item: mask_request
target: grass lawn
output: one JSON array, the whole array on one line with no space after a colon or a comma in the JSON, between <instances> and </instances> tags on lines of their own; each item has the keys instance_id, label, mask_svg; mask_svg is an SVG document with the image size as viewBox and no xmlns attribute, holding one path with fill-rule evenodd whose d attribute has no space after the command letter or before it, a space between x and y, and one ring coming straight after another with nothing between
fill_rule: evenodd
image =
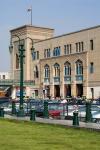
<instances>
[{"instance_id":1,"label":"grass lawn","mask_svg":"<svg viewBox=\"0 0 100 150\"><path fill-rule=\"evenodd\" d=\"M62 126L56 125L52 125L44 124L29 122L20 121L12 120L0 119L0 150L100 150L100 132L90 131L82 129L78 129L68 128Z\"/></svg>"}]
</instances>

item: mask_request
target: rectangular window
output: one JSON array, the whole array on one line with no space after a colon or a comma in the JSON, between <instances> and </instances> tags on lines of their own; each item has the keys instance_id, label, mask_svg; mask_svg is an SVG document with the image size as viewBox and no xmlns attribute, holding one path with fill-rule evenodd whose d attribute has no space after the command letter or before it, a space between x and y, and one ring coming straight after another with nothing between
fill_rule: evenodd
<instances>
[{"instance_id":1,"label":"rectangular window","mask_svg":"<svg viewBox=\"0 0 100 150\"><path fill-rule=\"evenodd\" d=\"M47 59L49 56L49 49L47 49Z\"/></svg>"},{"instance_id":2,"label":"rectangular window","mask_svg":"<svg viewBox=\"0 0 100 150\"><path fill-rule=\"evenodd\" d=\"M81 44L81 50L84 51L84 45L82 41Z\"/></svg>"},{"instance_id":3,"label":"rectangular window","mask_svg":"<svg viewBox=\"0 0 100 150\"><path fill-rule=\"evenodd\" d=\"M50 56L50 47L49 49L45 49L44 52L44 58L49 58Z\"/></svg>"},{"instance_id":4,"label":"rectangular window","mask_svg":"<svg viewBox=\"0 0 100 150\"><path fill-rule=\"evenodd\" d=\"M36 58L36 52L33 52L32 57L34 61Z\"/></svg>"},{"instance_id":5,"label":"rectangular window","mask_svg":"<svg viewBox=\"0 0 100 150\"><path fill-rule=\"evenodd\" d=\"M49 57L51 57L51 50L49 48Z\"/></svg>"},{"instance_id":6,"label":"rectangular window","mask_svg":"<svg viewBox=\"0 0 100 150\"><path fill-rule=\"evenodd\" d=\"M78 52L78 43L76 43L76 52Z\"/></svg>"},{"instance_id":7,"label":"rectangular window","mask_svg":"<svg viewBox=\"0 0 100 150\"><path fill-rule=\"evenodd\" d=\"M84 43L83 42L79 42L77 43L76 44L76 53L81 52L84 50Z\"/></svg>"},{"instance_id":8,"label":"rectangular window","mask_svg":"<svg viewBox=\"0 0 100 150\"><path fill-rule=\"evenodd\" d=\"M66 56L66 45L64 45L64 53Z\"/></svg>"},{"instance_id":9,"label":"rectangular window","mask_svg":"<svg viewBox=\"0 0 100 150\"><path fill-rule=\"evenodd\" d=\"M32 54L32 59L34 60L39 59L39 51L34 51Z\"/></svg>"},{"instance_id":10,"label":"rectangular window","mask_svg":"<svg viewBox=\"0 0 100 150\"><path fill-rule=\"evenodd\" d=\"M19 69L19 57L17 53L16 56L16 69Z\"/></svg>"},{"instance_id":11,"label":"rectangular window","mask_svg":"<svg viewBox=\"0 0 100 150\"><path fill-rule=\"evenodd\" d=\"M53 56L56 56L56 52L55 47L53 51Z\"/></svg>"},{"instance_id":12,"label":"rectangular window","mask_svg":"<svg viewBox=\"0 0 100 150\"><path fill-rule=\"evenodd\" d=\"M61 51L61 47L60 46L58 47L57 56L60 56Z\"/></svg>"},{"instance_id":13,"label":"rectangular window","mask_svg":"<svg viewBox=\"0 0 100 150\"><path fill-rule=\"evenodd\" d=\"M60 56L61 50L60 45L59 47L55 47L53 51L53 56Z\"/></svg>"},{"instance_id":14,"label":"rectangular window","mask_svg":"<svg viewBox=\"0 0 100 150\"><path fill-rule=\"evenodd\" d=\"M35 96L38 96L38 90L35 90Z\"/></svg>"},{"instance_id":15,"label":"rectangular window","mask_svg":"<svg viewBox=\"0 0 100 150\"><path fill-rule=\"evenodd\" d=\"M90 40L90 49L93 50L94 49L94 45L93 40Z\"/></svg>"},{"instance_id":16,"label":"rectangular window","mask_svg":"<svg viewBox=\"0 0 100 150\"><path fill-rule=\"evenodd\" d=\"M70 43L70 55L72 51L72 45Z\"/></svg>"},{"instance_id":17,"label":"rectangular window","mask_svg":"<svg viewBox=\"0 0 100 150\"><path fill-rule=\"evenodd\" d=\"M3 75L3 79L5 79L5 75Z\"/></svg>"},{"instance_id":18,"label":"rectangular window","mask_svg":"<svg viewBox=\"0 0 100 150\"><path fill-rule=\"evenodd\" d=\"M78 46L79 48L79 52L81 52L81 43L79 41Z\"/></svg>"},{"instance_id":19,"label":"rectangular window","mask_svg":"<svg viewBox=\"0 0 100 150\"><path fill-rule=\"evenodd\" d=\"M50 49L47 49L47 58L51 57L50 56Z\"/></svg>"},{"instance_id":20,"label":"rectangular window","mask_svg":"<svg viewBox=\"0 0 100 150\"><path fill-rule=\"evenodd\" d=\"M90 73L94 73L94 63L92 61L90 64Z\"/></svg>"},{"instance_id":21,"label":"rectangular window","mask_svg":"<svg viewBox=\"0 0 100 150\"><path fill-rule=\"evenodd\" d=\"M71 44L66 44L68 45L64 45L64 54L66 55L71 54Z\"/></svg>"},{"instance_id":22,"label":"rectangular window","mask_svg":"<svg viewBox=\"0 0 100 150\"><path fill-rule=\"evenodd\" d=\"M44 58L46 58L46 48L44 51Z\"/></svg>"},{"instance_id":23,"label":"rectangular window","mask_svg":"<svg viewBox=\"0 0 100 150\"><path fill-rule=\"evenodd\" d=\"M37 51L37 59L39 59L39 51Z\"/></svg>"},{"instance_id":24,"label":"rectangular window","mask_svg":"<svg viewBox=\"0 0 100 150\"><path fill-rule=\"evenodd\" d=\"M69 45L67 45L67 54L69 54Z\"/></svg>"}]
</instances>

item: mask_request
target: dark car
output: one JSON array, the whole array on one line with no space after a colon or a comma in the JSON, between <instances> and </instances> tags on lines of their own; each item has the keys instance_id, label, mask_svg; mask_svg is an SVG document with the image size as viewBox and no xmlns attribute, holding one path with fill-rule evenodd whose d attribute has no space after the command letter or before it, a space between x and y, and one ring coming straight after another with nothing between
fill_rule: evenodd
<instances>
[{"instance_id":1,"label":"dark car","mask_svg":"<svg viewBox=\"0 0 100 150\"><path fill-rule=\"evenodd\" d=\"M55 102L56 103L52 102L49 101L48 104L48 108L49 116L53 118L59 118L63 115L65 110L66 110L65 106L66 105L61 103ZM44 111L44 103L42 102L43 103L38 103L38 105L35 105L36 115L38 117L43 117L44 113L43 115Z\"/></svg>"}]
</instances>

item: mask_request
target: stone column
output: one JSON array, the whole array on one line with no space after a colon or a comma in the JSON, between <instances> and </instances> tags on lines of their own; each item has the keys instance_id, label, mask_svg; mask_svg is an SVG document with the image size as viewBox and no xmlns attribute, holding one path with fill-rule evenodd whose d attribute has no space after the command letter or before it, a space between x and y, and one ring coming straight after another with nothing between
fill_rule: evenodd
<instances>
[{"instance_id":1,"label":"stone column","mask_svg":"<svg viewBox=\"0 0 100 150\"><path fill-rule=\"evenodd\" d=\"M51 98L54 97L54 85L52 83L50 86L50 94Z\"/></svg>"},{"instance_id":2,"label":"stone column","mask_svg":"<svg viewBox=\"0 0 100 150\"><path fill-rule=\"evenodd\" d=\"M71 94L72 96L76 96L76 83L74 81L71 85Z\"/></svg>"},{"instance_id":3,"label":"stone column","mask_svg":"<svg viewBox=\"0 0 100 150\"><path fill-rule=\"evenodd\" d=\"M17 88L13 87L12 94L11 95L12 99L15 99L16 97L16 89Z\"/></svg>"}]
</instances>

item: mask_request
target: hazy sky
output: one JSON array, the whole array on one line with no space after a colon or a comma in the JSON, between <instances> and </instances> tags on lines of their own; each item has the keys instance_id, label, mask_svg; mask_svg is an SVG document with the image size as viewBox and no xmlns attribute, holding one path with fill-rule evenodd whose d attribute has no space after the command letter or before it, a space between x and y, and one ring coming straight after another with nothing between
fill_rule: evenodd
<instances>
[{"instance_id":1,"label":"hazy sky","mask_svg":"<svg viewBox=\"0 0 100 150\"><path fill-rule=\"evenodd\" d=\"M9 45L9 36L10 38L9 30L10 30L17 27L22 26L26 24L30 24L30 14L31 13L27 12L27 8L29 8L32 4L33 12L33 25L44 27L50 27L55 29L55 35L59 35L64 33L68 33L74 31L80 30L81 29L98 25L100 25L100 0L0 0L0 72L3 71L9 71L10 69L10 64Z\"/></svg>"}]
</instances>

